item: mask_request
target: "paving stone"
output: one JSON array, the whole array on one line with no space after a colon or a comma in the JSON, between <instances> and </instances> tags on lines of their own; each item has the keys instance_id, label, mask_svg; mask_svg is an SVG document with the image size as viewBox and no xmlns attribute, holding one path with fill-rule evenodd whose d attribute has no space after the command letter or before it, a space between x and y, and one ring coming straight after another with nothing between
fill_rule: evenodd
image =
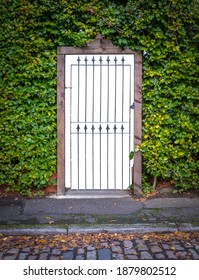
<instances>
[{"instance_id":1,"label":"paving stone","mask_svg":"<svg viewBox=\"0 0 199 280\"><path fill-rule=\"evenodd\" d=\"M120 242L115 240L113 240L112 244L113 246L120 245Z\"/></svg>"},{"instance_id":2,"label":"paving stone","mask_svg":"<svg viewBox=\"0 0 199 280\"><path fill-rule=\"evenodd\" d=\"M87 260L96 260L96 251L88 251L87 254Z\"/></svg>"},{"instance_id":3,"label":"paving stone","mask_svg":"<svg viewBox=\"0 0 199 280\"><path fill-rule=\"evenodd\" d=\"M78 248L77 253L79 255L83 255L85 252L84 248Z\"/></svg>"},{"instance_id":4,"label":"paving stone","mask_svg":"<svg viewBox=\"0 0 199 280\"><path fill-rule=\"evenodd\" d=\"M37 256L35 255L29 255L27 259L30 260L36 260L37 258Z\"/></svg>"},{"instance_id":5,"label":"paving stone","mask_svg":"<svg viewBox=\"0 0 199 280\"><path fill-rule=\"evenodd\" d=\"M194 246L193 245L189 243L186 243L182 245L187 249L190 248L194 248Z\"/></svg>"},{"instance_id":6,"label":"paving stone","mask_svg":"<svg viewBox=\"0 0 199 280\"><path fill-rule=\"evenodd\" d=\"M47 253L43 253L39 255L39 260L47 260L48 258L48 254Z\"/></svg>"},{"instance_id":7,"label":"paving stone","mask_svg":"<svg viewBox=\"0 0 199 280\"><path fill-rule=\"evenodd\" d=\"M195 245L194 248L195 246L195 251L196 249L199 253L199 245Z\"/></svg>"},{"instance_id":8,"label":"paving stone","mask_svg":"<svg viewBox=\"0 0 199 280\"><path fill-rule=\"evenodd\" d=\"M158 246L151 246L150 249L153 253L157 253L162 252L162 249Z\"/></svg>"},{"instance_id":9,"label":"paving stone","mask_svg":"<svg viewBox=\"0 0 199 280\"><path fill-rule=\"evenodd\" d=\"M132 248L133 244L132 241L125 240L123 243L124 247L128 248Z\"/></svg>"},{"instance_id":10,"label":"paving stone","mask_svg":"<svg viewBox=\"0 0 199 280\"><path fill-rule=\"evenodd\" d=\"M158 245L160 244L156 241L152 241L154 242L150 242L150 246Z\"/></svg>"},{"instance_id":11,"label":"paving stone","mask_svg":"<svg viewBox=\"0 0 199 280\"><path fill-rule=\"evenodd\" d=\"M155 259L160 260L166 259L165 258L165 256L163 254L159 253L157 254L155 254Z\"/></svg>"},{"instance_id":12,"label":"paving stone","mask_svg":"<svg viewBox=\"0 0 199 280\"><path fill-rule=\"evenodd\" d=\"M149 250L147 246L144 244L137 244L137 246L136 247L138 251L148 251Z\"/></svg>"},{"instance_id":13,"label":"paving stone","mask_svg":"<svg viewBox=\"0 0 199 280\"><path fill-rule=\"evenodd\" d=\"M124 255L122 254L114 254L112 255L114 260L124 260Z\"/></svg>"},{"instance_id":14,"label":"paving stone","mask_svg":"<svg viewBox=\"0 0 199 280\"><path fill-rule=\"evenodd\" d=\"M129 260L138 260L138 256L136 255L126 255L126 258Z\"/></svg>"},{"instance_id":15,"label":"paving stone","mask_svg":"<svg viewBox=\"0 0 199 280\"><path fill-rule=\"evenodd\" d=\"M49 258L49 260L59 260L60 259L59 256L55 255L51 255Z\"/></svg>"},{"instance_id":16,"label":"paving stone","mask_svg":"<svg viewBox=\"0 0 199 280\"><path fill-rule=\"evenodd\" d=\"M49 253L51 250L51 248L49 247L44 247L42 250L43 253Z\"/></svg>"},{"instance_id":17,"label":"paving stone","mask_svg":"<svg viewBox=\"0 0 199 280\"><path fill-rule=\"evenodd\" d=\"M199 258L199 254L193 249L189 249L189 252L192 254L193 258L193 259L198 260Z\"/></svg>"},{"instance_id":18,"label":"paving stone","mask_svg":"<svg viewBox=\"0 0 199 280\"><path fill-rule=\"evenodd\" d=\"M39 248L38 250L37 248L33 250L33 254L38 254L39 252Z\"/></svg>"},{"instance_id":19,"label":"paving stone","mask_svg":"<svg viewBox=\"0 0 199 280\"><path fill-rule=\"evenodd\" d=\"M66 251L68 252L64 252L62 255L64 260L72 260L74 256L74 255L73 251Z\"/></svg>"},{"instance_id":20,"label":"paving stone","mask_svg":"<svg viewBox=\"0 0 199 280\"><path fill-rule=\"evenodd\" d=\"M16 260L17 258L17 254L12 254L14 255L6 255L2 258L5 260Z\"/></svg>"},{"instance_id":21,"label":"paving stone","mask_svg":"<svg viewBox=\"0 0 199 280\"><path fill-rule=\"evenodd\" d=\"M131 248L124 248L124 253L127 255L133 254L137 254L136 250Z\"/></svg>"},{"instance_id":22,"label":"paving stone","mask_svg":"<svg viewBox=\"0 0 199 280\"><path fill-rule=\"evenodd\" d=\"M95 248L94 246L88 246L87 249L88 251L92 251L96 249Z\"/></svg>"},{"instance_id":23,"label":"paving stone","mask_svg":"<svg viewBox=\"0 0 199 280\"><path fill-rule=\"evenodd\" d=\"M27 253L29 253L31 249L28 247L27 248L23 248L22 251L22 252Z\"/></svg>"},{"instance_id":24,"label":"paving stone","mask_svg":"<svg viewBox=\"0 0 199 280\"><path fill-rule=\"evenodd\" d=\"M28 253L20 253L18 257L19 260L24 260L28 257Z\"/></svg>"},{"instance_id":25,"label":"paving stone","mask_svg":"<svg viewBox=\"0 0 199 280\"><path fill-rule=\"evenodd\" d=\"M98 259L101 260L111 260L111 253L110 249L99 249L98 252Z\"/></svg>"},{"instance_id":26,"label":"paving stone","mask_svg":"<svg viewBox=\"0 0 199 280\"><path fill-rule=\"evenodd\" d=\"M188 254L186 251L180 251L176 253L177 258L180 259L186 259Z\"/></svg>"},{"instance_id":27,"label":"paving stone","mask_svg":"<svg viewBox=\"0 0 199 280\"><path fill-rule=\"evenodd\" d=\"M52 251L52 255L60 255L61 254L61 250L56 248L55 247Z\"/></svg>"},{"instance_id":28,"label":"paving stone","mask_svg":"<svg viewBox=\"0 0 199 280\"><path fill-rule=\"evenodd\" d=\"M180 246L180 241L175 240L175 241L172 242L172 245L178 245L179 244Z\"/></svg>"},{"instance_id":29,"label":"paving stone","mask_svg":"<svg viewBox=\"0 0 199 280\"><path fill-rule=\"evenodd\" d=\"M149 260L153 259L153 258L149 252L145 251L143 252L141 252L141 257L139 257L143 260L146 259L144 260Z\"/></svg>"},{"instance_id":30,"label":"paving stone","mask_svg":"<svg viewBox=\"0 0 199 280\"><path fill-rule=\"evenodd\" d=\"M84 260L84 256L82 255L77 255L76 258L76 260Z\"/></svg>"},{"instance_id":31,"label":"paving stone","mask_svg":"<svg viewBox=\"0 0 199 280\"><path fill-rule=\"evenodd\" d=\"M135 239L135 242L138 244L144 244L146 242L142 239Z\"/></svg>"},{"instance_id":32,"label":"paving stone","mask_svg":"<svg viewBox=\"0 0 199 280\"><path fill-rule=\"evenodd\" d=\"M177 245L174 245L177 251L181 251L182 249L182 252L185 248L184 249L181 245L175 244Z\"/></svg>"},{"instance_id":33,"label":"paving stone","mask_svg":"<svg viewBox=\"0 0 199 280\"><path fill-rule=\"evenodd\" d=\"M122 248L119 246L113 246L112 248L112 252L115 253L122 253Z\"/></svg>"},{"instance_id":34,"label":"paving stone","mask_svg":"<svg viewBox=\"0 0 199 280\"><path fill-rule=\"evenodd\" d=\"M19 253L19 249L13 248L9 250L6 252L9 254L18 254Z\"/></svg>"},{"instance_id":35,"label":"paving stone","mask_svg":"<svg viewBox=\"0 0 199 280\"><path fill-rule=\"evenodd\" d=\"M165 251L166 250L167 250L171 247L167 244L161 244L161 245Z\"/></svg>"},{"instance_id":36,"label":"paving stone","mask_svg":"<svg viewBox=\"0 0 199 280\"><path fill-rule=\"evenodd\" d=\"M166 254L168 257L168 259L177 259L177 258L173 252L174 251L170 251L168 250L167 249Z\"/></svg>"}]
</instances>

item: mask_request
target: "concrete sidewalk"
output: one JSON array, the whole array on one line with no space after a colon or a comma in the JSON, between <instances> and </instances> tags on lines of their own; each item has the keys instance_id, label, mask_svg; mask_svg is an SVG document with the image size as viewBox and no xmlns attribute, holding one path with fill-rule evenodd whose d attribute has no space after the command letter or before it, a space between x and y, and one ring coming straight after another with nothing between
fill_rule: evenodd
<instances>
[{"instance_id":1,"label":"concrete sidewalk","mask_svg":"<svg viewBox=\"0 0 199 280\"><path fill-rule=\"evenodd\" d=\"M143 202L137 201L124 191L118 192L89 192L70 192L66 195L62 197L53 196L45 198L35 199L17 199L4 198L0 199L0 233L7 234L33 234L38 232L45 233L63 233L86 232L133 232L140 233L144 232L181 231L199 231L199 198L152 198Z\"/></svg>"}]
</instances>

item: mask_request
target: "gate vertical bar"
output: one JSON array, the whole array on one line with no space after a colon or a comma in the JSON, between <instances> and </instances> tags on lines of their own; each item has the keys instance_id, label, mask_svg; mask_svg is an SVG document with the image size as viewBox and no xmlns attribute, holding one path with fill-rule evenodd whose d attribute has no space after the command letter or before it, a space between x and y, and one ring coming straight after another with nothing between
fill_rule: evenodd
<instances>
[{"instance_id":1,"label":"gate vertical bar","mask_svg":"<svg viewBox=\"0 0 199 280\"><path fill-rule=\"evenodd\" d=\"M124 185L123 181L124 177L123 179L124 175L123 177L123 170L124 172L123 168L124 170L123 163L123 145L124 147L123 142L123 132L124 128L123 123L121 127L122 134L122 190L124 186L123 185Z\"/></svg>"},{"instance_id":2,"label":"gate vertical bar","mask_svg":"<svg viewBox=\"0 0 199 280\"><path fill-rule=\"evenodd\" d=\"M94 188L94 132L95 128L93 124L91 129L92 131L92 188Z\"/></svg>"},{"instance_id":3,"label":"gate vertical bar","mask_svg":"<svg viewBox=\"0 0 199 280\"><path fill-rule=\"evenodd\" d=\"M117 99L117 59L116 55L114 60L115 64L115 101L114 116L114 122L116 122L116 113Z\"/></svg>"},{"instance_id":4,"label":"gate vertical bar","mask_svg":"<svg viewBox=\"0 0 199 280\"><path fill-rule=\"evenodd\" d=\"M130 144L131 138L131 76L132 74L131 69L131 65L130 67L130 72L129 87L129 151L130 153L131 142ZM129 159L129 185L131 185L131 181L130 180L131 176L131 172L130 157Z\"/></svg>"},{"instance_id":5,"label":"gate vertical bar","mask_svg":"<svg viewBox=\"0 0 199 280\"><path fill-rule=\"evenodd\" d=\"M114 188L116 188L116 152L117 154L116 149L116 132L117 128L115 123L113 130L114 128Z\"/></svg>"},{"instance_id":6,"label":"gate vertical bar","mask_svg":"<svg viewBox=\"0 0 199 280\"><path fill-rule=\"evenodd\" d=\"M72 86L70 89L70 188L72 188L72 132L71 128L72 116ZM72 85L72 64L70 67L70 85Z\"/></svg>"},{"instance_id":7,"label":"gate vertical bar","mask_svg":"<svg viewBox=\"0 0 199 280\"><path fill-rule=\"evenodd\" d=\"M100 142L99 152L100 154L100 190L102 186L101 185L102 168L101 163L102 155L101 151L102 153L101 148L101 135L102 137L101 132L102 128L101 124L102 110L102 60L103 62L101 55L99 60L100 62L100 124L99 128L100 134L99 132Z\"/></svg>"},{"instance_id":8,"label":"gate vertical bar","mask_svg":"<svg viewBox=\"0 0 199 280\"><path fill-rule=\"evenodd\" d=\"M114 121L116 124L116 117L117 111L116 113L117 103L117 59L116 55L114 59L115 65L115 100L114 117ZM114 128L114 187L116 190L116 159L117 161L116 156L117 155L116 148L116 130L117 128L115 123Z\"/></svg>"},{"instance_id":9,"label":"gate vertical bar","mask_svg":"<svg viewBox=\"0 0 199 280\"><path fill-rule=\"evenodd\" d=\"M80 172L79 165L79 132L80 128L79 123L79 111L80 95L80 60L81 62L79 55L77 60L78 62L78 82L77 80L78 84L78 104L77 119L78 124L77 127L77 139L78 137L77 142L77 171L78 175L76 176L78 176L77 181L78 179L78 190L79 188L79 175L80 177L79 172Z\"/></svg>"},{"instance_id":10,"label":"gate vertical bar","mask_svg":"<svg viewBox=\"0 0 199 280\"><path fill-rule=\"evenodd\" d=\"M109 175L108 173L109 167L109 157L108 153L109 139L109 128L110 130L108 123L106 128L107 132L107 189L109 189L109 181L108 183L109 179Z\"/></svg>"},{"instance_id":11,"label":"gate vertical bar","mask_svg":"<svg viewBox=\"0 0 199 280\"><path fill-rule=\"evenodd\" d=\"M124 158L123 151L124 153L123 148L124 150L123 139L124 141L123 136L124 138L123 132L124 128L123 124L124 118L124 64L125 60L123 55L122 60L122 124L121 128L122 132L122 190L124 187L124 161L123 163Z\"/></svg>"},{"instance_id":12,"label":"gate vertical bar","mask_svg":"<svg viewBox=\"0 0 199 280\"><path fill-rule=\"evenodd\" d=\"M110 90L109 85L109 64L110 60L108 55L107 60L107 68L108 66L107 72L107 76L108 74L107 79L107 128L106 126L107 132L107 189L109 189L109 129L110 129L108 124L109 122L109 88Z\"/></svg>"},{"instance_id":13,"label":"gate vertical bar","mask_svg":"<svg viewBox=\"0 0 199 280\"><path fill-rule=\"evenodd\" d=\"M77 181L78 179L77 185L79 190L79 133L80 127L78 123L76 130L77 128L77 164L78 176Z\"/></svg>"},{"instance_id":14,"label":"gate vertical bar","mask_svg":"<svg viewBox=\"0 0 199 280\"><path fill-rule=\"evenodd\" d=\"M86 124L87 118L87 60L88 62L87 55L84 60L85 62L85 124L84 128L85 132L85 189L87 189L87 140L86 142L87 138L87 128Z\"/></svg>"},{"instance_id":15,"label":"gate vertical bar","mask_svg":"<svg viewBox=\"0 0 199 280\"><path fill-rule=\"evenodd\" d=\"M107 124L109 121L109 64L110 60L108 55L107 60L107 64L108 68L107 75Z\"/></svg>"}]
</instances>

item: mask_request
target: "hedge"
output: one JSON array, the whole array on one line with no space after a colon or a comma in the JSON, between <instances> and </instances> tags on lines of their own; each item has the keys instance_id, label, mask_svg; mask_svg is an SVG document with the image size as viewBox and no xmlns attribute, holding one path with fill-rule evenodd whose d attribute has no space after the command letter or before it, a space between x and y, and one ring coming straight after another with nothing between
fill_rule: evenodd
<instances>
[{"instance_id":1,"label":"hedge","mask_svg":"<svg viewBox=\"0 0 199 280\"><path fill-rule=\"evenodd\" d=\"M198 140L199 136L198 103L198 66L197 62L198 50L198 28L197 24L199 7L197 0L168 0L162 1L150 0L106 1L42 0L4 0L0 1L1 20L0 39L1 43L0 62L1 77L0 90L1 121L0 126L0 185L25 194L30 194L32 190L42 191L46 185L51 184L49 177L56 172L56 147L57 143L56 124L56 52L57 46L83 46L87 42L94 39L97 33L101 33L105 38L110 38L115 45L143 51L143 143L138 149L142 151L143 157L143 189L146 191L151 189L150 179L167 180L175 184L176 189L181 191L193 188L199 188L199 164L198 159L199 149Z\"/></svg>"}]
</instances>

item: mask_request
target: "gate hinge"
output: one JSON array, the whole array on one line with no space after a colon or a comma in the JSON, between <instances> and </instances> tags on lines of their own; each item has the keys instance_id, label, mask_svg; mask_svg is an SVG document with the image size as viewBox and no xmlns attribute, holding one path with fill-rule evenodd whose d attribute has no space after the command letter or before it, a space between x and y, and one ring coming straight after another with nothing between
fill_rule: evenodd
<instances>
[{"instance_id":1,"label":"gate hinge","mask_svg":"<svg viewBox=\"0 0 199 280\"><path fill-rule=\"evenodd\" d=\"M134 109L134 102L130 107L130 109Z\"/></svg>"}]
</instances>

